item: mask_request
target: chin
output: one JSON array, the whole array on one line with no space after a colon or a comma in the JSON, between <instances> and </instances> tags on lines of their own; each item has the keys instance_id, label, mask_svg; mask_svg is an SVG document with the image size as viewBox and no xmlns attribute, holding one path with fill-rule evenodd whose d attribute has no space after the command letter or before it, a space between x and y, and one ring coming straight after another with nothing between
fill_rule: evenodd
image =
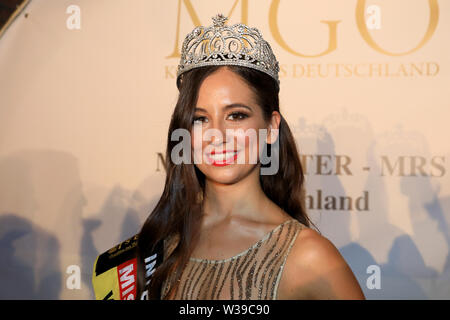
<instances>
[{"instance_id":1,"label":"chin","mask_svg":"<svg viewBox=\"0 0 450 320\"><path fill-rule=\"evenodd\" d=\"M208 164L206 169L205 165L199 166L199 170L205 175L206 179L217 183L226 184L231 184L235 183L239 181L248 175L256 165L241 165L243 164L238 165L234 164L235 165L231 165L220 167L216 167Z\"/></svg>"}]
</instances>

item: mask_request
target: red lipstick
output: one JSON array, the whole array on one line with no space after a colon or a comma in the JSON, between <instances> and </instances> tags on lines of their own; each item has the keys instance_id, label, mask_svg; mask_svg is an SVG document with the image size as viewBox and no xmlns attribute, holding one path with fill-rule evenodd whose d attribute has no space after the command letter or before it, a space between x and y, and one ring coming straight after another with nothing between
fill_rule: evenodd
<instances>
[{"instance_id":1,"label":"red lipstick","mask_svg":"<svg viewBox=\"0 0 450 320\"><path fill-rule=\"evenodd\" d=\"M208 161L209 162L214 166L225 166L234 163L234 162L237 158L238 154L238 151L232 150L227 150L216 152L218 151L213 150L208 154L206 154ZM223 160L220 160L214 159L209 155L217 154L221 154L228 153L226 152L230 153L234 152L234 155L228 157Z\"/></svg>"}]
</instances>

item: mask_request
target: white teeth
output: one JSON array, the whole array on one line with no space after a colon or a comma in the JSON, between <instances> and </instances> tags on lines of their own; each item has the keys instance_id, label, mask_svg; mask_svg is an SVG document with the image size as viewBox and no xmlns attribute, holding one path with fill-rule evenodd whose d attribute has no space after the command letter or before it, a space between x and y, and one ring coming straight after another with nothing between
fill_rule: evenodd
<instances>
[{"instance_id":1,"label":"white teeth","mask_svg":"<svg viewBox=\"0 0 450 320\"><path fill-rule=\"evenodd\" d=\"M228 153L223 153L209 154L209 157L214 160L222 161L234 156L237 152L226 152Z\"/></svg>"}]
</instances>

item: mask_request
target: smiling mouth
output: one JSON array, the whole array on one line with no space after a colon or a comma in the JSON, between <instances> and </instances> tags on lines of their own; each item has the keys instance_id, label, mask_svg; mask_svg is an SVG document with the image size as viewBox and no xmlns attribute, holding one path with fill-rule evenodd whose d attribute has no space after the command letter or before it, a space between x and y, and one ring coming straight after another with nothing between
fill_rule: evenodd
<instances>
[{"instance_id":1,"label":"smiling mouth","mask_svg":"<svg viewBox=\"0 0 450 320\"><path fill-rule=\"evenodd\" d=\"M237 159L238 151L231 151L227 152L219 152L217 153L215 152L207 154L206 155L207 158L210 163L215 166L221 166L228 165L232 163Z\"/></svg>"}]
</instances>

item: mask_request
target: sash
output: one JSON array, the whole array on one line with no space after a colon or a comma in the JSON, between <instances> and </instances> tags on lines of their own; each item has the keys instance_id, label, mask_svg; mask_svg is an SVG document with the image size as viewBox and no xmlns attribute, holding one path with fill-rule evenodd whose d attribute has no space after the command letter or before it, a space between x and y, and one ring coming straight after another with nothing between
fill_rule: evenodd
<instances>
[{"instance_id":1,"label":"sash","mask_svg":"<svg viewBox=\"0 0 450 320\"><path fill-rule=\"evenodd\" d=\"M138 235L136 235L120 243L97 257L93 268L92 283L96 300L136 300L137 290L137 245ZM156 247L155 251L149 256L144 259L146 273L145 278L147 284L151 280L151 276L163 260L163 242L161 241ZM148 297L145 290L139 299L144 300Z\"/></svg>"}]
</instances>

